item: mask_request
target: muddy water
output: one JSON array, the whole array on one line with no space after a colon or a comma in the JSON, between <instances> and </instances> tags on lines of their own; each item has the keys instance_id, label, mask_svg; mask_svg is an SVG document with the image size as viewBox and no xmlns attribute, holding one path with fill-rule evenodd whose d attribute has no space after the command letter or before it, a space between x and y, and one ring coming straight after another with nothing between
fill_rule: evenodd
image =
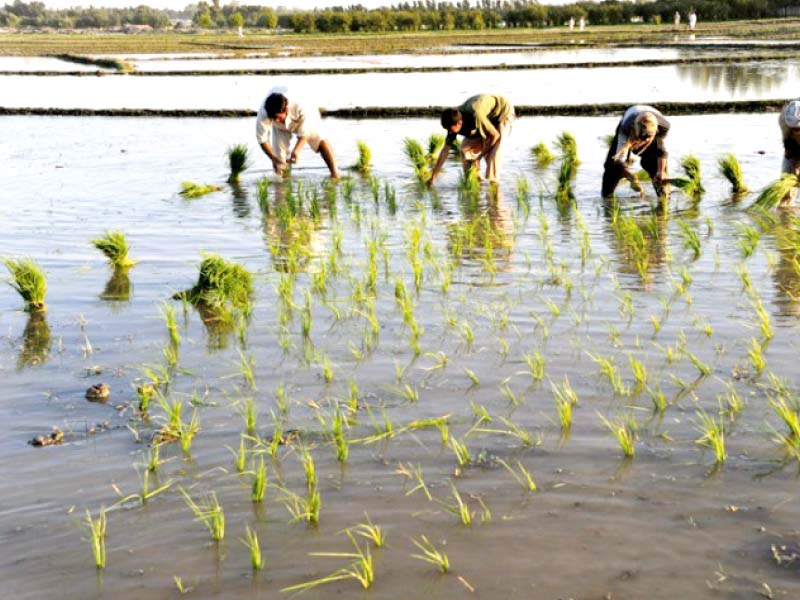
<instances>
[{"instance_id":1,"label":"muddy water","mask_svg":"<svg viewBox=\"0 0 800 600\"><path fill-rule=\"evenodd\" d=\"M437 126L429 120L324 122L342 166L355 162L355 139L365 140L373 150L374 175L396 187L398 211L392 216L383 198L376 208L368 186L357 182L349 204L340 185L335 218L326 212L312 228L308 249L326 259L338 228L343 236L342 274L329 280L328 298L343 319L312 295L314 355L306 364L298 314L314 267L297 272L288 351L282 350L277 292L280 258L269 251L280 227L258 209L254 181L269 173L253 142L251 120L3 118L4 200L0 205L0 256L34 256L48 272L47 342L40 322L31 324L12 289L0 293L1 450L5 458L0 487L0 579L6 596L40 598L57 588L64 598L170 598L178 595L173 577L178 576L194 597L276 597L281 588L322 576L348 564L346 559L307 556L310 552L349 552L342 529L369 517L388 532L388 548L374 551L376 580L369 594L348 580L307 592L306 597L407 597L409 584L433 599L474 595L484 598L752 598L767 584L776 598L794 598L800 590L794 566L776 566L771 544L797 544L797 461L784 462L771 429L784 430L765 400L766 373L773 372L796 388L797 277L768 231L747 260L738 248L737 225L750 223L716 174L715 159L726 151L738 155L748 184L756 190L777 176L780 158L775 115L675 117L669 140L673 172L679 157L693 151L701 159L707 193L697 208L676 192L645 284L624 258L598 199L604 141L615 119L519 118L508 144L499 198L493 202L483 190L476 210L457 198L457 165L449 164L433 195L418 189L402 153L402 137L426 138ZM233 335L211 336L194 310L178 311L182 342L171 397L199 396L201 429L187 457L175 445L164 447L157 480L173 487L141 507L132 502L108 513L108 567L98 579L79 522L86 509L94 512L137 490L146 450L126 425L146 440L151 432L128 408L143 365L162 365L167 334L158 310L173 292L192 285L203 250L239 261L256 274L256 302L243 347ZM270 437L277 385L285 384L289 407L285 427L301 429L317 463L323 505L318 528L292 522L274 487L261 507L250 503L250 477L237 475L227 448L239 446L241 398L251 393L258 405L258 434ZM347 466L340 467L317 416L330 420L335 400L347 398L349 381L357 381L362 409L349 437L362 438L374 432L366 405L381 422L385 413L398 428L420 418L449 415L451 435L466 441L476 464L461 470L437 430L419 430L371 444L353 444ZM591 256L581 265L576 217L560 217L550 197L555 172L535 169L528 148L565 130L575 133L581 158L574 190L591 245ZM381 327L375 351L357 361L368 323L352 310L352 281L363 281L372 228L385 238L389 278L380 259L375 312ZM726 384L733 385L747 404L727 433L728 462L719 470L697 441L696 409L715 413ZM414 293L406 239L415 225L431 243L414 314L423 332L416 360L393 295L396 276ZM103 300L112 274L87 240L110 228L124 229L137 264L130 272L127 299ZM647 393L616 397L589 355L613 357L627 385L633 386L628 354L639 358L671 404L663 416L654 416ZM242 192L225 191L188 202L175 194L182 180L225 185L225 147L248 141L255 165L243 175ZM447 294L434 265L445 266L451 227L477 219L475 210L490 223L495 267L481 259L485 235L459 256ZM733 379L734 368L747 372L750 339L758 336L754 309L736 272L744 263L776 332L764 351L767 367L762 377ZM225 543L214 546L177 491L178 483L195 494L214 489L226 511ZM636 458L626 462L599 417L631 414L639 421ZM268 461L269 479L302 494L305 484L296 448L282 447L277 462ZM579 398L569 437L560 435L550 384L567 375ZM504 416L542 440L533 448L508 435L473 431L472 403L485 407L494 420L482 428L504 430ZM476 512L478 496L491 510L492 521L464 526L442 506L452 500L451 481ZM453 572L444 576L411 556L422 533L449 555ZM253 578L241 538L246 524L258 529L267 569ZM324 181L322 162L306 150L295 174L308 191ZM703 379L685 355L669 364L663 348L677 345L682 331L689 350L712 369ZM524 491L495 459L530 468L540 490L534 495ZM25 442L55 424L69 434L62 446L35 450ZM433 502L395 473L400 462L422 467ZM242 391L238 349L255 358L256 393ZM522 356L539 352L545 359L545 381L532 383ZM84 390L102 380L113 389L108 405L86 403ZM514 197L517 177L528 178L532 196L528 218ZM702 244L699 259L684 248L680 221L697 232ZM413 404L396 391L396 367L406 368L403 381L420 392ZM620 186L624 209L642 212L642 203ZM327 387L321 377L323 356L333 364L334 380ZM692 277L688 295L674 292L684 269ZM285 183L271 186L272 215ZM106 420L111 429L89 436L86 429ZM506 386L518 397L515 407L500 390ZM447 366L437 369L436 352L446 352ZM473 387L464 369L472 370L481 382ZM650 314L664 321L655 335ZM43 154L42 139L57 141Z\"/></svg>"},{"instance_id":2,"label":"muddy water","mask_svg":"<svg viewBox=\"0 0 800 600\"><path fill-rule=\"evenodd\" d=\"M710 101L724 99L758 99L795 96L800 70L793 61L766 61L739 65L685 65L639 68L635 67L578 69L557 69L541 71L481 71L465 73L414 73L402 75L404 84L397 87L397 74L377 74L329 75L291 75L271 78L256 76L212 76L147 78L119 76L94 78L66 77L9 76L3 78L0 105L8 107L89 108L232 109L254 109L272 86L285 85L301 95L313 96L321 89L326 89L324 108L331 109L359 106L414 106L449 105L455 98L466 97L482 89L491 89L510 98L515 104L538 105L590 104L607 102ZM47 93L57 84L59 94Z\"/></svg>"}]
</instances>

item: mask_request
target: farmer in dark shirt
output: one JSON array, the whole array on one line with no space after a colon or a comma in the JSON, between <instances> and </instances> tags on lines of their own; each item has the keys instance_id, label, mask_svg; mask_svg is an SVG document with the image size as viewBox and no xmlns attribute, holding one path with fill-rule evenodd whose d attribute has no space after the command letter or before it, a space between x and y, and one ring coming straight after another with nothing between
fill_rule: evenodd
<instances>
[{"instance_id":1,"label":"farmer in dark shirt","mask_svg":"<svg viewBox=\"0 0 800 600\"><path fill-rule=\"evenodd\" d=\"M800 175L800 100L793 100L783 107L779 118L779 122L783 139L784 153L784 157L782 165L782 173L787 174ZM782 204L791 204L795 199L797 192L797 188L794 188L784 199Z\"/></svg>"},{"instance_id":2,"label":"farmer in dark shirt","mask_svg":"<svg viewBox=\"0 0 800 600\"><path fill-rule=\"evenodd\" d=\"M459 134L464 138L460 146L462 161L465 173L483 158L486 164L486 178L491 182L497 181L497 168L500 145L510 132L514 117L514 108L503 96L481 94L470 98L457 108L445 109L441 116L441 124L448 132L446 141L439 155L428 184L432 186L449 153L451 145Z\"/></svg>"},{"instance_id":3,"label":"farmer in dark shirt","mask_svg":"<svg viewBox=\"0 0 800 600\"><path fill-rule=\"evenodd\" d=\"M658 110L650 106L636 105L627 109L618 125L606 159L602 185L602 197L611 198L618 183L623 178L627 179L635 191L644 193L636 175L629 170L634 155L641 156L641 167L649 174L658 197L669 195L669 186L667 176L667 153L664 141L671 125Z\"/></svg>"}]
</instances>

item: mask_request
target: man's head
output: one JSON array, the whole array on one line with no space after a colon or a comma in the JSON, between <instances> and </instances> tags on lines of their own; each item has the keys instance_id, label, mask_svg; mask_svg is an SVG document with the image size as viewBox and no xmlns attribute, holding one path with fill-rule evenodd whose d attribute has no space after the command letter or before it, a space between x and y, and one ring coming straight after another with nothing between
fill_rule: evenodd
<instances>
[{"instance_id":1,"label":"man's head","mask_svg":"<svg viewBox=\"0 0 800 600\"><path fill-rule=\"evenodd\" d=\"M267 98L265 102L265 108L268 118L279 123L283 123L285 122L288 109L288 99L282 93L271 93Z\"/></svg>"},{"instance_id":2,"label":"man's head","mask_svg":"<svg viewBox=\"0 0 800 600\"><path fill-rule=\"evenodd\" d=\"M656 136L658 129L658 122L656 116L650 112L645 112L638 115L637 116L634 122L632 132L635 141L641 143L645 142L650 143Z\"/></svg>"},{"instance_id":3,"label":"man's head","mask_svg":"<svg viewBox=\"0 0 800 600\"><path fill-rule=\"evenodd\" d=\"M793 130L793 133L800 133L800 100L791 101L785 108L783 115L786 126Z\"/></svg>"},{"instance_id":4,"label":"man's head","mask_svg":"<svg viewBox=\"0 0 800 600\"><path fill-rule=\"evenodd\" d=\"M441 115L441 123L442 127L452 134L456 134L460 132L463 122L462 116L459 110L455 108L444 109Z\"/></svg>"}]
</instances>

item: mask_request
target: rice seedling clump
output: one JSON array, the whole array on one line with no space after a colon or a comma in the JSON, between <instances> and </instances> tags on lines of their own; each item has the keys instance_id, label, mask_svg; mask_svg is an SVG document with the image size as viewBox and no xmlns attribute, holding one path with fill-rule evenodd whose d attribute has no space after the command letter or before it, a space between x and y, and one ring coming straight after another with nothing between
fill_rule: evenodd
<instances>
[{"instance_id":1,"label":"rice seedling clump","mask_svg":"<svg viewBox=\"0 0 800 600\"><path fill-rule=\"evenodd\" d=\"M90 242L106 256L111 266L115 269L127 269L133 266L136 262L128 257L128 248L126 239L124 233L120 231L108 231L103 236L94 239Z\"/></svg>"},{"instance_id":2,"label":"rice seedling clump","mask_svg":"<svg viewBox=\"0 0 800 600\"><path fill-rule=\"evenodd\" d=\"M789 174L784 174L781 178L771 183L761 192L751 208L755 207L767 210L771 209L786 201L791 195L794 189L800 186L800 179L797 175Z\"/></svg>"},{"instance_id":3,"label":"rice seedling clump","mask_svg":"<svg viewBox=\"0 0 800 600\"><path fill-rule=\"evenodd\" d=\"M25 311L31 313L42 312L46 311L45 297L47 288L45 275L40 266L32 259L6 259L4 263L12 277L10 284L20 295L26 304Z\"/></svg>"},{"instance_id":4,"label":"rice seedling clump","mask_svg":"<svg viewBox=\"0 0 800 600\"><path fill-rule=\"evenodd\" d=\"M230 167L230 174L228 180L229 183L237 183L242 172L248 168L248 147L244 144L239 144L229 148L227 153Z\"/></svg>"},{"instance_id":5,"label":"rice seedling clump","mask_svg":"<svg viewBox=\"0 0 800 600\"><path fill-rule=\"evenodd\" d=\"M191 182L185 181L181 183L181 188L180 195L186 198L196 198L216 191L220 191L222 187L211 185L204 185Z\"/></svg>"},{"instance_id":6,"label":"rice seedling clump","mask_svg":"<svg viewBox=\"0 0 800 600\"><path fill-rule=\"evenodd\" d=\"M238 311L245 315L250 314L253 291L252 274L241 265L226 261L220 255L206 255L200 266L198 281L194 287L190 289L175 295L174 299L184 299L193 304L199 304L216 312L227 313Z\"/></svg>"}]
</instances>

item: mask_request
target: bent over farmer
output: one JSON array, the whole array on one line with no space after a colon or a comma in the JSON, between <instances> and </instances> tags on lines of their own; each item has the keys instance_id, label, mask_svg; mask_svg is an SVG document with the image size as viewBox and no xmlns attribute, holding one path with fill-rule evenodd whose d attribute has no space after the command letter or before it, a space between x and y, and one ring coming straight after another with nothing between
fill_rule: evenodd
<instances>
[{"instance_id":1,"label":"bent over farmer","mask_svg":"<svg viewBox=\"0 0 800 600\"><path fill-rule=\"evenodd\" d=\"M641 165L650 177L657 195L662 196L669 196L669 185L667 177L667 161L668 155L664 141L670 127L669 123L657 109L646 105L636 105L627 109L618 125L605 162L602 184L602 198L611 198L619 181L623 178L627 179L635 191L643 194L643 189L636 175L629 170L635 156L641 157Z\"/></svg>"},{"instance_id":2,"label":"bent over farmer","mask_svg":"<svg viewBox=\"0 0 800 600\"><path fill-rule=\"evenodd\" d=\"M274 171L279 175L283 175L289 164L298 163L300 150L307 144L316 152L321 155L333 179L337 179L339 175L332 149L328 141L321 136L321 121L319 109L288 98L286 88L274 88L259 107L256 126L256 134L259 145L272 162ZM292 135L296 138L294 146L290 151Z\"/></svg>"},{"instance_id":3,"label":"bent over farmer","mask_svg":"<svg viewBox=\"0 0 800 600\"><path fill-rule=\"evenodd\" d=\"M474 166L479 167L482 158L486 164L485 177L491 182L497 181L498 173L499 150L502 142L509 135L515 115L513 105L503 96L482 94L471 97L458 107L446 109L441 113L441 126L448 131L445 143L439 155L428 184L433 184L449 154L450 147L458 135L464 136L460 148L463 166L465 174Z\"/></svg>"},{"instance_id":4,"label":"bent over farmer","mask_svg":"<svg viewBox=\"0 0 800 600\"><path fill-rule=\"evenodd\" d=\"M784 157L782 165L782 173L800 176L800 100L793 100L783 107L780 114L779 121L783 139L784 153ZM797 192L797 188L793 188L782 201L782 204L791 204L795 199Z\"/></svg>"}]
</instances>

